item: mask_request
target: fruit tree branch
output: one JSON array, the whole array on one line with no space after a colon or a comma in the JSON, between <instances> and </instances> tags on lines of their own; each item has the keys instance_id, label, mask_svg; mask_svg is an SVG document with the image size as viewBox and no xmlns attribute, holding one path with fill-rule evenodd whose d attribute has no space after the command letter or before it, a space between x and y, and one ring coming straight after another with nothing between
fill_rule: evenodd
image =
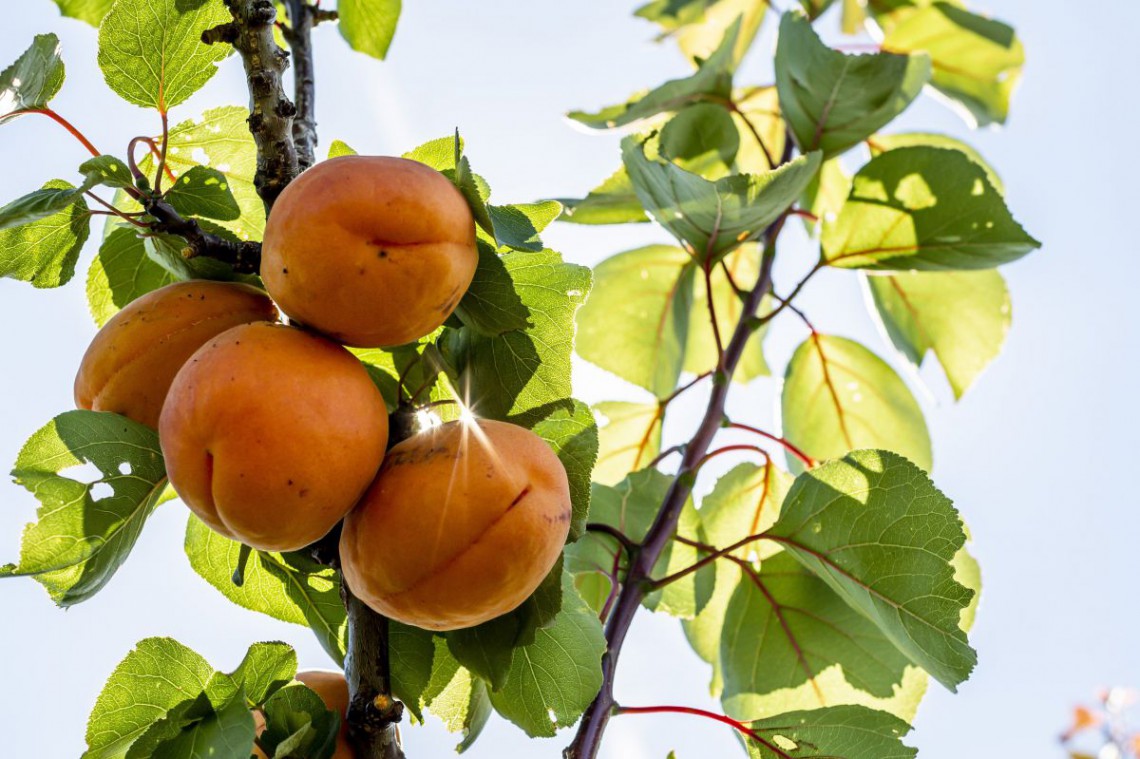
<instances>
[{"instance_id":1,"label":"fruit tree branch","mask_svg":"<svg viewBox=\"0 0 1140 759\"><path fill-rule=\"evenodd\" d=\"M297 154L298 168L303 170L315 164L315 149L318 142L315 115L315 84L314 61L311 40L311 30L318 22L337 19L336 11L323 10L304 0L285 0L290 24L281 29L293 56L294 72L294 100L297 110L292 127L293 140Z\"/></svg>"},{"instance_id":2,"label":"fruit tree branch","mask_svg":"<svg viewBox=\"0 0 1140 759\"><path fill-rule=\"evenodd\" d=\"M342 577L342 598L348 614L348 649L345 662L345 674L351 696L347 718L350 740L355 748L358 759L405 759L396 725L402 718L404 705L390 695L389 668L389 621L371 609L353 594Z\"/></svg>"},{"instance_id":3,"label":"fruit tree branch","mask_svg":"<svg viewBox=\"0 0 1140 759\"><path fill-rule=\"evenodd\" d=\"M628 630L644 598L652 589L651 573L661 554L674 535L683 506L691 494L699 467L725 417L725 406L733 375L753 331L750 323L764 296L770 290L776 242L786 217L786 212L765 230L763 251L758 280L745 298L742 310L714 376L713 388L702 421L684 452L681 466L670 486L654 521L641 544L630 558L627 577L605 629L607 648L602 660L603 684L599 693L584 714L574 740L564 752L564 759L595 759L607 724L617 705L612 690L617 661ZM790 160L791 140L787 141L782 163Z\"/></svg>"},{"instance_id":4,"label":"fruit tree branch","mask_svg":"<svg viewBox=\"0 0 1140 759\"><path fill-rule=\"evenodd\" d=\"M288 64L288 53L278 46L273 35L276 12L273 0L223 0L233 17L232 21L206 30L201 36L205 44L229 43L237 50L243 60L250 97L249 128L257 147L257 165L254 184L268 211L280 193L299 171L298 155L293 140L293 120L298 110L285 94L282 79Z\"/></svg>"},{"instance_id":5,"label":"fruit tree branch","mask_svg":"<svg viewBox=\"0 0 1140 759\"><path fill-rule=\"evenodd\" d=\"M172 234L185 238L188 247L184 254L188 258L206 256L224 261L231 264L236 273L257 273L259 266L261 251L261 243L249 241L232 241L205 231L197 221L184 218L171 206L160 198L143 196L140 200L146 212L156 221L150 225L153 230Z\"/></svg>"}]
</instances>

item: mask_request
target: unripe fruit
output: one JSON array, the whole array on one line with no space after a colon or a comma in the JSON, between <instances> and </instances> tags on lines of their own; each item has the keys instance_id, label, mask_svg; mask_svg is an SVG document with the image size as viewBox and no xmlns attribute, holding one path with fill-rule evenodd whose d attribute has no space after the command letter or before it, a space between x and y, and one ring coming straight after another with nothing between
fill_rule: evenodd
<instances>
[{"instance_id":1,"label":"unripe fruit","mask_svg":"<svg viewBox=\"0 0 1140 759\"><path fill-rule=\"evenodd\" d=\"M256 321L276 321L277 310L264 291L242 284L196 280L171 284L137 298L111 318L97 334L84 355L74 385L75 402L78 408L119 413L147 426L156 427L164 400L176 373L195 351L212 338L232 327Z\"/></svg>"},{"instance_id":2,"label":"unripe fruit","mask_svg":"<svg viewBox=\"0 0 1140 759\"><path fill-rule=\"evenodd\" d=\"M348 738L346 717L349 704L349 690L344 675L338 672L320 671L315 670L296 673L295 679L315 691L329 710L338 713L342 719L334 753L331 759L354 759L354 753ZM260 712L254 711L256 734L261 735L265 727L265 720ZM254 755L260 759L268 759L260 749L254 747Z\"/></svg>"},{"instance_id":3,"label":"unripe fruit","mask_svg":"<svg viewBox=\"0 0 1140 759\"><path fill-rule=\"evenodd\" d=\"M563 547L571 520L571 502L565 469L550 447L536 434L510 423L481 420L452 422L432 428L394 446L364 498L345 520L340 546L343 575L353 593L379 613L405 623L432 630L449 630L473 626L515 609L538 587L555 563Z\"/></svg>"},{"instance_id":4,"label":"unripe fruit","mask_svg":"<svg viewBox=\"0 0 1140 759\"><path fill-rule=\"evenodd\" d=\"M222 333L194 354L175 378L160 419L159 435L170 481L183 500L214 531L262 550L285 551L300 549L325 535L352 507L380 467L387 441L388 424L385 403L360 362L339 345L288 326L251 323Z\"/></svg>"},{"instance_id":5,"label":"unripe fruit","mask_svg":"<svg viewBox=\"0 0 1140 759\"><path fill-rule=\"evenodd\" d=\"M343 156L317 164L288 185L275 202L265 229L260 273L270 294L289 316L346 344L363 347L395 346L412 342L435 330L450 316L472 280L478 259L473 216L461 192L443 175L420 162L394 157Z\"/></svg>"}]
</instances>

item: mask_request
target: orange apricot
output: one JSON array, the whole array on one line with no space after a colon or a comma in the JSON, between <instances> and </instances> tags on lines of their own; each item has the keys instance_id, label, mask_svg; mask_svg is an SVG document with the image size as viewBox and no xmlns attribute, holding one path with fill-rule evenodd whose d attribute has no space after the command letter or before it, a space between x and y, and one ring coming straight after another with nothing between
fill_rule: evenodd
<instances>
[{"instance_id":1,"label":"orange apricot","mask_svg":"<svg viewBox=\"0 0 1140 759\"><path fill-rule=\"evenodd\" d=\"M449 630L473 626L515 609L535 590L554 565L564 545L572 515L567 475L557 456L541 438L520 426L498 421L456 421L428 429L394 446L361 502L345 519L340 545L342 572L352 592L377 612L402 622L431 630Z\"/></svg>"},{"instance_id":2,"label":"orange apricot","mask_svg":"<svg viewBox=\"0 0 1140 759\"><path fill-rule=\"evenodd\" d=\"M245 284L192 280L168 285L136 299L112 317L97 334L84 355L74 383L75 402L78 408L119 413L147 426L156 427L164 400L176 373L195 351L212 338L232 327L256 321L276 321L277 309L263 291Z\"/></svg>"},{"instance_id":3,"label":"orange apricot","mask_svg":"<svg viewBox=\"0 0 1140 759\"><path fill-rule=\"evenodd\" d=\"M344 675L339 672L312 670L297 673L295 679L315 691L329 710L338 713L341 718L340 729L337 737L336 748L331 759L354 759L354 754L348 737L346 717L349 704L349 690ZM265 727L264 715L255 710L254 715L257 735L261 734ZM268 759L260 749L255 747L254 754L259 759Z\"/></svg>"},{"instance_id":4,"label":"orange apricot","mask_svg":"<svg viewBox=\"0 0 1140 759\"><path fill-rule=\"evenodd\" d=\"M419 162L395 157L343 156L314 165L289 184L276 201L266 225L260 273L270 294L288 316L350 346L385 347L411 343L436 329L451 315L473 278L478 258L473 217L464 197L444 175Z\"/></svg>"},{"instance_id":5,"label":"orange apricot","mask_svg":"<svg viewBox=\"0 0 1140 759\"><path fill-rule=\"evenodd\" d=\"M385 403L360 362L338 344L285 325L251 324L229 329L198 350L176 376L160 418L159 435L170 481L187 506L216 532L261 550L286 551L300 549L325 535L359 499L380 466L387 442L388 421Z\"/></svg>"}]
</instances>

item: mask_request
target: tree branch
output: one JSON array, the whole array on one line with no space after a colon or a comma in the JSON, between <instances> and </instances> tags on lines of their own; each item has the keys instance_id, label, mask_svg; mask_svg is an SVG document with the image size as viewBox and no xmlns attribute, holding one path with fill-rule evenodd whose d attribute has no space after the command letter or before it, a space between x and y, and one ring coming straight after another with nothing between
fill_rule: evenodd
<instances>
[{"instance_id":1,"label":"tree branch","mask_svg":"<svg viewBox=\"0 0 1140 759\"><path fill-rule=\"evenodd\" d=\"M786 218L786 212L764 232L764 248L757 282L745 299L741 313L714 377L714 385L701 423L685 450L680 469L671 484L654 521L641 545L630 558L629 572L605 629L608 648L602 659L603 685L598 695L585 712L574 740L564 752L564 759L595 759L608 721L616 706L613 689L616 666L627 633L645 595L652 590L651 572L660 555L675 533L682 508L692 491L699 467L725 417L725 406L733 375L752 334L751 321L766 293L770 290L776 242ZM788 140L781 163L787 162L791 156L792 141Z\"/></svg>"},{"instance_id":2,"label":"tree branch","mask_svg":"<svg viewBox=\"0 0 1140 759\"><path fill-rule=\"evenodd\" d=\"M391 696L389 677L389 623L386 618L376 613L353 594L342 576L341 590L348 617L348 650L345 662L345 674L351 696L347 717L349 736L359 759L404 759L399 733L396 726L402 717L404 705Z\"/></svg>"},{"instance_id":3,"label":"tree branch","mask_svg":"<svg viewBox=\"0 0 1140 759\"><path fill-rule=\"evenodd\" d=\"M257 148L257 167L253 183L265 205L267 213L282 190L299 172L298 156L293 140L293 120L298 110L285 94L282 82L284 72L288 65L288 53L278 46L273 35L276 12L273 0L223 0L233 16L232 21L207 30L201 36L205 44L229 43L242 55L250 96L249 128Z\"/></svg>"},{"instance_id":4,"label":"tree branch","mask_svg":"<svg viewBox=\"0 0 1140 759\"><path fill-rule=\"evenodd\" d=\"M294 71L294 102L298 111L291 128L298 161L298 168L303 171L315 163L315 149L318 143L315 115L315 77L314 60L311 39L311 30L319 22L338 18L335 11L322 10L304 0L284 0L290 24L282 30L293 57Z\"/></svg>"},{"instance_id":5,"label":"tree branch","mask_svg":"<svg viewBox=\"0 0 1140 759\"><path fill-rule=\"evenodd\" d=\"M187 249L183 254L188 258L206 256L229 263L237 273L256 273L259 269L261 250L261 244L253 241L231 241L214 234L206 232L196 220L182 218L175 209L160 198L144 196L141 200L147 213L156 220L150 225L153 230L182 236L187 241Z\"/></svg>"}]
</instances>

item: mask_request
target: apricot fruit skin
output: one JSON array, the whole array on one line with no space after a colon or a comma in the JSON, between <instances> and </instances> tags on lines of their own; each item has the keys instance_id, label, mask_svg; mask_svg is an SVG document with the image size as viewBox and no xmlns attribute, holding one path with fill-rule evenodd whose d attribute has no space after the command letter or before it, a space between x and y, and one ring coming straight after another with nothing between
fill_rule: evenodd
<instances>
[{"instance_id":1,"label":"apricot fruit skin","mask_svg":"<svg viewBox=\"0 0 1140 759\"><path fill-rule=\"evenodd\" d=\"M285 325L251 324L229 329L199 349L176 375L160 419L159 436L171 484L191 510L216 532L261 550L284 551L300 549L325 535L359 499L380 466L387 442L388 422L384 401L362 365L342 347L322 338Z\"/></svg>"},{"instance_id":2,"label":"apricot fruit skin","mask_svg":"<svg viewBox=\"0 0 1140 759\"><path fill-rule=\"evenodd\" d=\"M360 347L388 347L410 343L434 331L451 315L473 278L478 259L473 216L463 195L445 176L424 164L403 158L368 156L343 156L316 164L290 183L275 202L267 223L262 250L261 275L270 294L288 316L343 343Z\"/></svg>"},{"instance_id":3,"label":"apricot fruit skin","mask_svg":"<svg viewBox=\"0 0 1140 759\"><path fill-rule=\"evenodd\" d=\"M277 321L277 308L263 291L244 284L196 280L170 284L134 300L110 319L95 336L82 359L74 384L75 404L81 409L119 413L149 427L156 427L164 400L176 373L195 351L212 338L232 327L256 321Z\"/></svg>"},{"instance_id":4,"label":"apricot fruit skin","mask_svg":"<svg viewBox=\"0 0 1140 759\"><path fill-rule=\"evenodd\" d=\"M337 713L342 717L335 750L332 759L355 759L348 736L347 727L347 712L349 704L349 692L346 680L342 673L327 671L314 670L296 673L295 679L312 689L321 699L329 710ZM265 727L264 717L258 710L254 714L257 735L261 734ZM267 759L266 755L256 746L253 754L260 759Z\"/></svg>"},{"instance_id":5,"label":"apricot fruit skin","mask_svg":"<svg viewBox=\"0 0 1140 759\"><path fill-rule=\"evenodd\" d=\"M431 630L450 630L473 626L516 609L538 587L560 556L571 522L571 501L566 473L557 456L540 437L521 427L503 421L452 422L431 428L391 448L377 477L360 502L345 520L340 546L343 575L353 593L377 612L402 622Z\"/></svg>"}]
</instances>

